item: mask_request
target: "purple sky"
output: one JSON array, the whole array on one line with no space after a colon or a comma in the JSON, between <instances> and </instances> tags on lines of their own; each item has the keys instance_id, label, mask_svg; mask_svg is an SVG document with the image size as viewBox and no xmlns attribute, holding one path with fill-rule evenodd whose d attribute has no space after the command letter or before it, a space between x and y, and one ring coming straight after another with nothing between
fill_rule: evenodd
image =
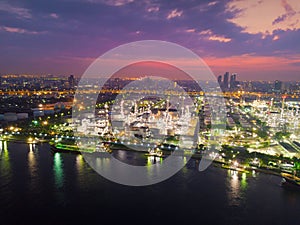
<instances>
[{"instance_id":1,"label":"purple sky","mask_svg":"<svg viewBox=\"0 0 300 225\"><path fill-rule=\"evenodd\" d=\"M5 1L0 1L0 73L37 73L61 75L75 74L80 76L94 59L110 49L129 42L149 39L169 41L179 44L190 49L203 58L217 76L227 71L237 73L240 80L300 80L300 7L299 0L222 0L218 1L194 0L153 1L149 0L43 0L17 1L13 0Z\"/></svg>"}]
</instances>

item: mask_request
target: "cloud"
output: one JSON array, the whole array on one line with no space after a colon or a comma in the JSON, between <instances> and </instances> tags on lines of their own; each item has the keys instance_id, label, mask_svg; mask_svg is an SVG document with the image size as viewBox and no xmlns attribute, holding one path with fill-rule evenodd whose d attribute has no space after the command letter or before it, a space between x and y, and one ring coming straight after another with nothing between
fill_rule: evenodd
<instances>
[{"instance_id":1,"label":"cloud","mask_svg":"<svg viewBox=\"0 0 300 225\"><path fill-rule=\"evenodd\" d=\"M183 13L182 9L181 11L179 10L178 12L178 9L176 9L172 10L167 16L168 21L169 20L177 17L181 17Z\"/></svg>"},{"instance_id":2,"label":"cloud","mask_svg":"<svg viewBox=\"0 0 300 225\"><path fill-rule=\"evenodd\" d=\"M44 32L33 31L30 31L25 29L13 27L1 26L0 29L0 31L4 31L10 33L28 34L41 34L46 32L42 31Z\"/></svg>"},{"instance_id":3,"label":"cloud","mask_svg":"<svg viewBox=\"0 0 300 225\"><path fill-rule=\"evenodd\" d=\"M210 30L204 30L198 33L201 35L211 35L214 33Z\"/></svg>"},{"instance_id":4,"label":"cloud","mask_svg":"<svg viewBox=\"0 0 300 225\"><path fill-rule=\"evenodd\" d=\"M214 34L211 30L207 29L209 30L206 30L199 32L200 35L205 37L207 39L211 41L215 41L222 42L226 43L231 41L231 38L227 38L223 36Z\"/></svg>"},{"instance_id":5,"label":"cloud","mask_svg":"<svg viewBox=\"0 0 300 225\"><path fill-rule=\"evenodd\" d=\"M17 7L11 5L3 2L0 2L0 11L4 11L12 14L17 15L18 19L19 18L29 19L33 17L32 16L29 10L25 8Z\"/></svg>"},{"instance_id":6,"label":"cloud","mask_svg":"<svg viewBox=\"0 0 300 225\"><path fill-rule=\"evenodd\" d=\"M274 41L279 40L279 36L277 35L275 35L272 40Z\"/></svg>"},{"instance_id":7,"label":"cloud","mask_svg":"<svg viewBox=\"0 0 300 225\"><path fill-rule=\"evenodd\" d=\"M121 6L134 2L134 0L88 0L88 2L95 3L100 3L112 6Z\"/></svg>"},{"instance_id":8,"label":"cloud","mask_svg":"<svg viewBox=\"0 0 300 225\"><path fill-rule=\"evenodd\" d=\"M58 19L59 17L59 15L55 13L51 13L50 16L51 18Z\"/></svg>"},{"instance_id":9,"label":"cloud","mask_svg":"<svg viewBox=\"0 0 300 225\"><path fill-rule=\"evenodd\" d=\"M281 2L272 0L262 0L258 1L240 0L231 0L226 6L226 12L233 13L234 17L227 20L242 28L244 32L251 34L256 34L260 33L264 37L267 35L272 35L274 31L279 30L287 31L288 30L296 30L300 29L299 17L300 7L299 0L281 0Z\"/></svg>"},{"instance_id":10,"label":"cloud","mask_svg":"<svg viewBox=\"0 0 300 225\"><path fill-rule=\"evenodd\" d=\"M296 13L296 12L289 3L285 0L281 0L281 4L285 10L286 12L286 13L276 18L272 23L272 25L274 25L281 22L285 21L286 19L295 15Z\"/></svg>"},{"instance_id":11,"label":"cloud","mask_svg":"<svg viewBox=\"0 0 300 225\"><path fill-rule=\"evenodd\" d=\"M185 31L188 33L193 33L197 30L195 29L186 29Z\"/></svg>"},{"instance_id":12,"label":"cloud","mask_svg":"<svg viewBox=\"0 0 300 225\"><path fill-rule=\"evenodd\" d=\"M214 2L210 2L206 5L209 6L213 6L217 4L219 2L217 1L212 1Z\"/></svg>"},{"instance_id":13,"label":"cloud","mask_svg":"<svg viewBox=\"0 0 300 225\"><path fill-rule=\"evenodd\" d=\"M153 6L155 7L150 7L146 10L149 12L158 12L160 8L157 6Z\"/></svg>"},{"instance_id":14,"label":"cloud","mask_svg":"<svg viewBox=\"0 0 300 225\"><path fill-rule=\"evenodd\" d=\"M220 36L213 35L213 36L208 37L208 40L217 41L221 42L225 42L226 43L231 41L231 39L229 38L227 38Z\"/></svg>"}]
</instances>

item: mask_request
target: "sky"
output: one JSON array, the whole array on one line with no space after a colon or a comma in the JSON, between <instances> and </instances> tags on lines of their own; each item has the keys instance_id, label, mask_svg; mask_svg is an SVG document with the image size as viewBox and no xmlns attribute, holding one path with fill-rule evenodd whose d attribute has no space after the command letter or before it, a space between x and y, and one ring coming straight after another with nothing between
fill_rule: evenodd
<instances>
[{"instance_id":1,"label":"sky","mask_svg":"<svg viewBox=\"0 0 300 225\"><path fill-rule=\"evenodd\" d=\"M163 79L163 78L171 80L189 80L193 79L188 74L181 70L177 67L169 64L156 62L152 61L144 61L142 62L130 64L127 66L116 72L112 75L112 78L127 78L125 77L133 78L137 78L152 77L152 79L158 77Z\"/></svg>"},{"instance_id":2,"label":"sky","mask_svg":"<svg viewBox=\"0 0 300 225\"><path fill-rule=\"evenodd\" d=\"M161 40L176 43L193 51L203 59L217 76L223 74L227 71L238 74L238 80L300 80L300 0L222 0L218 1L198 0L96 0L12 0L6 1L0 0L0 74L15 73L26 73L64 75L74 74L80 76L95 59L111 49L129 42L144 40Z\"/></svg>"}]
</instances>

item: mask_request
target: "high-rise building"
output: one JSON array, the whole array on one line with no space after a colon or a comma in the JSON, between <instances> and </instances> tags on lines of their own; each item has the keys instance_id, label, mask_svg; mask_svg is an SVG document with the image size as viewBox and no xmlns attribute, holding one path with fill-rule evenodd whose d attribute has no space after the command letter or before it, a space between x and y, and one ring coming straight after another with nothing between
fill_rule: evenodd
<instances>
[{"instance_id":1,"label":"high-rise building","mask_svg":"<svg viewBox=\"0 0 300 225\"><path fill-rule=\"evenodd\" d=\"M230 90L234 90L236 87L236 82L237 84L236 79L237 75L236 74L232 74L230 77Z\"/></svg>"},{"instance_id":2,"label":"high-rise building","mask_svg":"<svg viewBox=\"0 0 300 225\"><path fill-rule=\"evenodd\" d=\"M224 90L227 90L229 86L229 72L227 72L224 74L223 81L223 86Z\"/></svg>"},{"instance_id":3,"label":"high-rise building","mask_svg":"<svg viewBox=\"0 0 300 225\"><path fill-rule=\"evenodd\" d=\"M221 87L222 85L222 75L219 75L218 78L218 82Z\"/></svg>"}]
</instances>

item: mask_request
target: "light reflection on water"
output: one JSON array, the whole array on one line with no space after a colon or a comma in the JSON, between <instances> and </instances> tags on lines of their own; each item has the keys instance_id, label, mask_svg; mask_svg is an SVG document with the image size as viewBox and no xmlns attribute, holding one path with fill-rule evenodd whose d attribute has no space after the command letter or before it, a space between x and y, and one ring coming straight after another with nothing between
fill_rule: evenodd
<instances>
[{"instance_id":1,"label":"light reflection on water","mask_svg":"<svg viewBox=\"0 0 300 225\"><path fill-rule=\"evenodd\" d=\"M54 163L53 167L54 171L55 184L58 189L62 188L64 183L64 178L63 165L63 161L60 152L59 154L58 152L54 154Z\"/></svg>"},{"instance_id":2,"label":"light reflection on water","mask_svg":"<svg viewBox=\"0 0 300 225\"><path fill-rule=\"evenodd\" d=\"M78 156L77 154L76 161L76 166L78 173L78 174L82 174L84 165L84 160L82 155L80 153Z\"/></svg>"},{"instance_id":3,"label":"light reflection on water","mask_svg":"<svg viewBox=\"0 0 300 225\"><path fill-rule=\"evenodd\" d=\"M246 190L248 185L247 180L247 174L246 173L242 173L241 186L242 190Z\"/></svg>"},{"instance_id":4,"label":"light reflection on water","mask_svg":"<svg viewBox=\"0 0 300 225\"><path fill-rule=\"evenodd\" d=\"M3 206L8 207L14 204L12 200L9 196L13 195L13 191L11 188L11 180L13 180L11 163L10 154L7 147L7 141L1 141L0 145L1 150L0 159L0 180L1 178L0 187L0 206L5 205Z\"/></svg>"},{"instance_id":5,"label":"light reflection on water","mask_svg":"<svg viewBox=\"0 0 300 225\"><path fill-rule=\"evenodd\" d=\"M188 171L188 170L186 166L182 168L182 171L185 175ZM187 157L184 156L183 159L184 164L186 165L187 161Z\"/></svg>"},{"instance_id":6,"label":"light reflection on water","mask_svg":"<svg viewBox=\"0 0 300 225\"><path fill-rule=\"evenodd\" d=\"M66 205L66 199L64 187L65 182L64 171L64 165L61 153L56 152L54 155L53 159L54 159L53 163L54 179L56 191L55 190L55 195L58 203L62 205Z\"/></svg>"},{"instance_id":7,"label":"light reflection on water","mask_svg":"<svg viewBox=\"0 0 300 225\"><path fill-rule=\"evenodd\" d=\"M85 152L84 157L85 161L87 161L89 166L94 169L94 171L100 174L106 174L107 179L114 181L117 183L136 182L143 180L147 182L154 179L158 179L162 172L164 168L166 168L165 158L149 155L144 152L125 151L121 150L116 150L111 154L102 152L89 154ZM173 159L173 166L181 165L187 162L187 157L180 156L175 156ZM188 169L182 168L183 172L186 173ZM134 173L137 176L133 176Z\"/></svg>"},{"instance_id":8,"label":"light reflection on water","mask_svg":"<svg viewBox=\"0 0 300 225\"><path fill-rule=\"evenodd\" d=\"M84 157L80 154L76 156L75 161L75 167L77 172L76 181L77 179L77 184L79 188L83 188L88 187L87 176L87 167L86 169L85 164Z\"/></svg>"},{"instance_id":9,"label":"light reflection on water","mask_svg":"<svg viewBox=\"0 0 300 225\"><path fill-rule=\"evenodd\" d=\"M191 218L191 225L198 218L205 216L211 220L210 212L214 212L213 224L275 224L271 221L278 221L278 224L299 224L300 194L286 191L279 186L280 178L260 173L255 177L250 173L248 174L212 167L201 173L197 171L199 161L192 160L185 169L180 171L170 179L155 185L140 188L130 187L115 184L98 175L85 161L88 160L80 155L65 153L52 153L48 145L38 145L39 149L35 149L27 144L8 144L2 141L0 145L2 152L0 156L0 224L32 224L30 220L37 220L42 214L49 224L64 224L68 218L74 219L74 224L99 224L85 221L92 217L99 222L99 218L112 218L117 215L122 219L127 216L132 220L132 215L141 215L146 212L159 213L163 211L162 215L171 214L178 209L184 219ZM128 164L143 163L147 167L152 165L154 159L140 153L126 152L128 156L122 158L127 160ZM106 157L99 157L97 163L109 168L110 159ZM158 157L155 162L158 167L163 160ZM157 223L156 213L148 218L154 218ZM31 170L36 171L33 181ZM10 223L3 223L4 217ZM21 222L13 223L16 218ZM58 222L58 218L64 220ZM36 224L46 224L42 222Z\"/></svg>"},{"instance_id":10,"label":"light reflection on water","mask_svg":"<svg viewBox=\"0 0 300 225\"><path fill-rule=\"evenodd\" d=\"M0 141L0 156L1 156L3 148L3 143L4 142Z\"/></svg>"},{"instance_id":11,"label":"light reflection on water","mask_svg":"<svg viewBox=\"0 0 300 225\"><path fill-rule=\"evenodd\" d=\"M10 173L11 166L10 163L10 157L9 152L7 148L7 141L3 141L3 143L1 140L1 151L2 155L1 160L2 158L1 167L1 175L0 173L1 177L3 175L9 175Z\"/></svg>"},{"instance_id":12,"label":"light reflection on water","mask_svg":"<svg viewBox=\"0 0 300 225\"><path fill-rule=\"evenodd\" d=\"M7 141L3 141L3 150L6 151L7 151Z\"/></svg>"},{"instance_id":13,"label":"light reflection on water","mask_svg":"<svg viewBox=\"0 0 300 225\"><path fill-rule=\"evenodd\" d=\"M150 168L153 164L158 164L156 163L161 164L162 164L163 160L163 158L159 157L151 156L147 156L147 161L146 166Z\"/></svg>"},{"instance_id":14,"label":"light reflection on water","mask_svg":"<svg viewBox=\"0 0 300 225\"><path fill-rule=\"evenodd\" d=\"M37 169L36 160L35 152L33 152L37 149L36 148L35 144L29 144L28 160L28 164L29 170L31 176L34 176Z\"/></svg>"},{"instance_id":15,"label":"light reflection on water","mask_svg":"<svg viewBox=\"0 0 300 225\"><path fill-rule=\"evenodd\" d=\"M245 173L240 173L237 171L232 170L228 170L227 173L227 181L229 185L228 185L227 189L228 201L230 206L238 206L242 203L243 199L244 192L247 190L247 174Z\"/></svg>"}]
</instances>

